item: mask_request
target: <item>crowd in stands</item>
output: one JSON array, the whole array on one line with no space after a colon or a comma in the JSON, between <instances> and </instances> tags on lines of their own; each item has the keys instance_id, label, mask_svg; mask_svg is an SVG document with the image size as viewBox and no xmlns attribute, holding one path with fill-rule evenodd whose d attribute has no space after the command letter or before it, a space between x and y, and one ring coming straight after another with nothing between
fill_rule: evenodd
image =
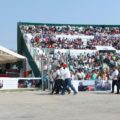
<instances>
[{"instance_id":1,"label":"crowd in stands","mask_svg":"<svg viewBox=\"0 0 120 120\"><path fill-rule=\"evenodd\" d=\"M66 63L69 65L69 68L71 72L72 79L75 80L98 80L96 79L103 80L107 80L111 79L112 69L115 66L119 68L120 66L120 57L117 53L107 52L109 53L99 52L98 51L90 54L88 53L80 53L79 55L75 56L71 55L67 55L59 52L54 55L52 56L54 57L50 57L51 61L51 64L55 64L51 66L53 66L61 64L61 62ZM53 73L53 72L54 71L50 72Z\"/></svg>"},{"instance_id":2,"label":"crowd in stands","mask_svg":"<svg viewBox=\"0 0 120 120\"><path fill-rule=\"evenodd\" d=\"M116 49L120 49L120 29L119 27L115 27L109 26L111 27L101 26L85 26L65 25L51 25L53 26L45 25L21 25L20 28L24 38L28 37L30 37L26 39L29 40L33 47L42 48L66 49L95 49L95 46L99 45L100 46L112 46L116 48ZM93 79L93 80L98 78L101 79L109 79L109 74L110 76L111 69L114 65L118 67L120 63L120 58L118 54L109 52L107 53L102 53L96 52L92 54L87 53L86 55L85 53L75 56L68 55L58 52L57 56L56 54L50 56L48 60L52 61L51 64L53 63L57 63L58 65L58 61L62 61L68 64L72 74L75 78L73 79L79 79L79 80L83 79L87 80L89 79Z\"/></svg>"},{"instance_id":3,"label":"crowd in stands","mask_svg":"<svg viewBox=\"0 0 120 120\"><path fill-rule=\"evenodd\" d=\"M31 35L31 39L30 40L33 45L34 46L38 46L41 48L54 48L59 49L57 48L64 49L94 49L96 45L100 45L111 46L115 47L116 49L120 49L120 27L116 27L94 26L82 26L64 25L55 25L51 26L45 25L21 25L20 27L22 32L25 36L27 34ZM84 38L85 36L85 40Z\"/></svg>"}]
</instances>

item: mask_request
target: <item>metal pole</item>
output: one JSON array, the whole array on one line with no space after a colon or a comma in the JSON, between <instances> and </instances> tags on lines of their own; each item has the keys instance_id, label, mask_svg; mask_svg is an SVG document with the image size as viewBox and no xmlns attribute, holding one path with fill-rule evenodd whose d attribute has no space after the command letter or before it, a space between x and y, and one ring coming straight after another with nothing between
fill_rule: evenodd
<instances>
[{"instance_id":1,"label":"metal pole","mask_svg":"<svg viewBox=\"0 0 120 120\"><path fill-rule=\"evenodd\" d=\"M41 64L41 57L39 57L39 71L41 72L41 67L42 69ZM41 77L40 82L41 80L40 84L42 81L41 82L42 78L42 74L40 72L40 76L38 77ZM41 87L41 83L39 86L39 90Z\"/></svg>"},{"instance_id":2,"label":"metal pole","mask_svg":"<svg viewBox=\"0 0 120 120\"><path fill-rule=\"evenodd\" d=\"M50 58L49 60L50 54L49 56L50 51L49 50L51 49L48 49L47 62L48 72L48 76L49 76L50 70L49 65L50 67L49 63L50 65ZM49 77L48 78L48 90L50 90L50 84Z\"/></svg>"}]
</instances>

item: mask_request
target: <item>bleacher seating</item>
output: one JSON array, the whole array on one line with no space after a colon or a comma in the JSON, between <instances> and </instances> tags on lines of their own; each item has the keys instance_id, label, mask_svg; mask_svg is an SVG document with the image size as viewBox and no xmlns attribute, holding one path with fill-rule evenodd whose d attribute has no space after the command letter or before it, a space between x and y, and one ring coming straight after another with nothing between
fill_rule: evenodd
<instances>
[{"instance_id":1,"label":"bleacher seating","mask_svg":"<svg viewBox=\"0 0 120 120\"><path fill-rule=\"evenodd\" d=\"M74 25L47 25L43 24L37 25L27 25L23 24L19 26L24 39L29 51L39 68L43 67L42 70L47 63L47 69L52 70L53 66L62 63L60 62L65 62L70 65L69 66L71 70L72 75L78 79L99 79L103 79L105 80L110 78L111 70L113 66L120 66L119 62L120 58L119 54L112 51L107 52L99 53L99 51L96 51L96 46L100 46L113 47L117 50L120 50L120 27L118 26L103 26L97 25L99 26L90 25L92 26ZM72 50L85 51L83 52L78 53L80 54L75 54L78 52L71 53ZM44 60L43 66L41 66L40 61L41 61ZM62 52L63 48L65 50L66 48L66 52ZM60 50L59 51L55 53L56 49ZM51 49L53 50L52 55L50 51L51 51ZM46 51L45 53L46 48L50 50ZM94 50L91 53L90 50ZM48 63L49 60L49 65Z\"/></svg>"}]
</instances>

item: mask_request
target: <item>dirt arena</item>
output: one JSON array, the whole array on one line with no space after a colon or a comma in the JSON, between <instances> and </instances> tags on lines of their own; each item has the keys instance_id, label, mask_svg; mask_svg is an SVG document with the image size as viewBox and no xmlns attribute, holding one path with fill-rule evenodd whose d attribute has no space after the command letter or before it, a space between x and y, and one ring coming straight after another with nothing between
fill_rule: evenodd
<instances>
[{"instance_id":1,"label":"dirt arena","mask_svg":"<svg viewBox=\"0 0 120 120\"><path fill-rule=\"evenodd\" d=\"M61 96L63 95L49 95L48 92L36 91L26 91L22 92L0 92L0 112L1 110L0 116L0 120L119 120L120 118L120 95L107 93L95 92L80 92L76 95L71 95L73 94Z\"/></svg>"}]
</instances>

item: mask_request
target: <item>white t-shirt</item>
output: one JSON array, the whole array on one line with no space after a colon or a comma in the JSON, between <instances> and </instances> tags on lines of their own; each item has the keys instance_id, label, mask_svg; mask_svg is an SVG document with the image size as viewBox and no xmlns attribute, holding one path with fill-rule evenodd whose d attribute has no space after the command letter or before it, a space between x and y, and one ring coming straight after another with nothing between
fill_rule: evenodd
<instances>
[{"instance_id":1,"label":"white t-shirt","mask_svg":"<svg viewBox=\"0 0 120 120\"><path fill-rule=\"evenodd\" d=\"M66 67L63 71L63 77L64 79L69 78L71 78L71 74L69 69L67 68Z\"/></svg>"},{"instance_id":2,"label":"white t-shirt","mask_svg":"<svg viewBox=\"0 0 120 120\"><path fill-rule=\"evenodd\" d=\"M55 79L57 75L55 71L54 71L52 76L54 81L54 79Z\"/></svg>"},{"instance_id":3,"label":"white t-shirt","mask_svg":"<svg viewBox=\"0 0 120 120\"><path fill-rule=\"evenodd\" d=\"M60 69L60 78L64 80L63 76L64 70L62 66Z\"/></svg>"},{"instance_id":4,"label":"white t-shirt","mask_svg":"<svg viewBox=\"0 0 120 120\"><path fill-rule=\"evenodd\" d=\"M59 68L56 72L57 77L56 75L57 79L61 79L61 76Z\"/></svg>"},{"instance_id":5,"label":"white t-shirt","mask_svg":"<svg viewBox=\"0 0 120 120\"><path fill-rule=\"evenodd\" d=\"M113 71L112 75L112 79L115 80L117 80L117 77L119 73L120 72L116 69L117 70Z\"/></svg>"}]
</instances>

